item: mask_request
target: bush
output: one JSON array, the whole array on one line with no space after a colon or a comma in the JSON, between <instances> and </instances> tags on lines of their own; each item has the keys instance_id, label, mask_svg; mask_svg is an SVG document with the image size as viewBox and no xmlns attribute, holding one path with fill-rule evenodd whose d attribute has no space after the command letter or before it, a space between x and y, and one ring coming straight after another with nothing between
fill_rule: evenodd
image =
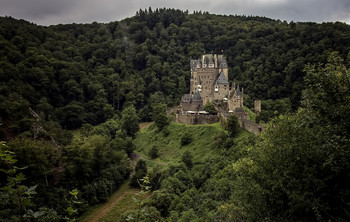
<instances>
[{"instance_id":1,"label":"bush","mask_svg":"<svg viewBox=\"0 0 350 222\"><path fill-rule=\"evenodd\" d=\"M192 142L192 138L191 134L185 133L187 134L184 134L181 138L181 146L184 146L191 143Z\"/></svg>"},{"instance_id":2,"label":"bush","mask_svg":"<svg viewBox=\"0 0 350 222\"><path fill-rule=\"evenodd\" d=\"M188 169L191 169L193 166L193 160L192 162L193 156L190 151L185 151L182 156L182 162L184 162Z\"/></svg>"},{"instance_id":3,"label":"bush","mask_svg":"<svg viewBox=\"0 0 350 222\"><path fill-rule=\"evenodd\" d=\"M153 159L158 157L160 155L158 153L159 151L157 146L153 146L149 152L150 157Z\"/></svg>"},{"instance_id":4,"label":"bush","mask_svg":"<svg viewBox=\"0 0 350 222\"><path fill-rule=\"evenodd\" d=\"M203 110L207 112L212 115L216 115L217 113L217 111L214 104L210 102L206 104L203 108Z\"/></svg>"},{"instance_id":5,"label":"bush","mask_svg":"<svg viewBox=\"0 0 350 222\"><path fill-rule=\"evenodd\" d=\"M144 178L147 174L147 169L146 162L144 160L140 159L137 163L135 169L135 174L132 176L130 185L134 187L139 187L139 180Z\"/></svg>"},{"instance_id":6,"label":"bush","mask_svg":"<svg viewBox=\"0 0 350 222\"><path fill-rule=\"evenodd\" d=\"M232 115L228 118L227 123L227 129L230 136L230 137L234 137L238 134L239 130L239 124L238 119L236 115Z\"/></svg>"}]
</instances>

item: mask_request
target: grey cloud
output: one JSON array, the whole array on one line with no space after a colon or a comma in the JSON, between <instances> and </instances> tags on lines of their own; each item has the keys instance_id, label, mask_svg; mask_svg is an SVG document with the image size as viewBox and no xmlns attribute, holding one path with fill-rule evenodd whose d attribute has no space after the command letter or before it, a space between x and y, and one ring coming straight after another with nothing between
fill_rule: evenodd
<instances>
[{"instance_id":1,"label":"grey cloud","mask_svg":"<svg viewBox=\"0 0 350 222\"><path fill-rule=\"evenodd\" d=\"M136 11L150 7L155 8L177 8L191 12L199 10L217 14L226 14L255 15L290 21L311 21L315 22L340 21L350 23L350 0L249 0L180 0L176 1L166 0L99 0L0 0L0 16L6 15L25 19L36 23L45 25L63 23L89 23L94 21L101 22L106 22L120 20L134 15Z\"/></svg>"}]
</instances>

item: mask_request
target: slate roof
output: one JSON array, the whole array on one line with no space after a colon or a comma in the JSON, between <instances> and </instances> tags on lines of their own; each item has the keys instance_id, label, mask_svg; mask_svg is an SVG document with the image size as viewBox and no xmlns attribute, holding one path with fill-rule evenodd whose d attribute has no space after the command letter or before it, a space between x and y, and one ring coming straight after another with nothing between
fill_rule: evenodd
<instances>
[{"instance_id":1,"label":"slate roof","mask_svg":"<svg viewBox=\"0 0 350 222\"><path fill-rule=\"evenodd\" d=\"M229 83L225 76L223 72L222 71L217 79L215 84L229 84Z\"/></svg>"},{"instance_id":2,"label":"slate roof","mask_svg":"<svg viewBox=\"0 0 350 222\"><path fill-rule=\"evenodd\" d=\"M190 66L191 70L196 70L197 68L197 61L199 60L191 60L190 62Z\"/></svg>"},{"instance_id":3,"label":"slate roof","mask_svg":"<svg viewBox=\"0 0 350 222\"><path fill-rule=\"evenodd\" d=\"M228 68L227 62L225 57L223 57L223 58L220 62L220 66L218 67L223 68Z\"/></svg>"},{"instance_id":4,"label":"slate roof","mask_svg":"<svg viewBox=\"0 0 350 222\"><path fill-rule=\"evenodd\" d=\"M202 98L199 92L200 91L196 91L196 92L197 93L193 94L192 101L202 101Z\"/></svg>"},{"instance_id":5,"label":"slate roof","mask_svg":"<svg viewBox=\"0 0 350 222\"><path fill-rule=\"evenodd\" d=\"M196 93L192 94L184 94L182 98L182 102L200 101L202 101L202 98L199 92L197 90Z\"/></svg>"}]
</instances>

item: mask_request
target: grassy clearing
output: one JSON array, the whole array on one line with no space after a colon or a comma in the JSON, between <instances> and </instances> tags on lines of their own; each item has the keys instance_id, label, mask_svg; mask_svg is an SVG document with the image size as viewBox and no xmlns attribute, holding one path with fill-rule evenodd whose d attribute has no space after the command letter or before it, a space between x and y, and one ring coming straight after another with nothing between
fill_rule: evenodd
<instances>
[{"instance_id":1,"label":"grassy clearing","mask_svg":"<svg viewBox=\"0 0 350 222\"><path fill-rule=\"evenodd\" d=\"M145 129L138 133L137 137L134 142L136 147L136 152L140 153L147 158L150 159L149 152L153 146L157 146L159 150L159 157L154 160L155 162L159 161L165 163L176 163L181 159L181 155L187 150L191 151L194 157L194 163L201 163L205 158L215 154L215 137L220 131L224 131L219 123L204 125L188 125L172 122L168 127L168 134L161 132L157 132L156 128L151 126L151 127ZM181 139L185 134L190 135L191 142L185 145L181 146Z\"/></svg>"},{"instance_id":2,"label":"grassy clearing","mask_svg":"<svg viewBox=\"0 0 350 222\"><path fill-rule=\"evenodd\" d=\"M115 208L116 205L120 205L119 203L124 199L126 195L131 194L135 194L139 192L141 190L133 188L130 188L129 183L131 181L126 181L108 200L106 203L93 206L79 218L79 221L86 222L90 222L101 221L98 219L101 219L106 213ZM131 205L126 205L126 209L123 211L119 211L123 213L129 209L132 209L132 207L136 207L136 204L131 203ZM115 221L117 220L112 220Z\"/></svg>"}]
</instances>

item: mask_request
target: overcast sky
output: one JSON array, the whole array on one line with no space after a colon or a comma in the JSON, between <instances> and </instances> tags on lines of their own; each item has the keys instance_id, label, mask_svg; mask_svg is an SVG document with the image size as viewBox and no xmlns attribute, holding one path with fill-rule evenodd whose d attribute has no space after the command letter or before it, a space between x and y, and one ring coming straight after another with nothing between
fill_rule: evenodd
<instances>
[{"instance_id":1,"label":"overcast sky","mask_svg":"<svg viewBox=\"0 0 350 222\"><path fill-rule=\"evenodd\" d=\"M113 21L119 21L127 17L133 16L140 9L151 8L173 8L187 10L191 13L195 10L207 11L214 14L236 15L252 15L263 16L275 19L290 21L334 22L339 21L350 24L350 0L122 0L21 0L0 0L0 16L11 16L15 18L28 20L37 24L44 25L74 23L108 22Z\"/></svg>"}]
</instances>

